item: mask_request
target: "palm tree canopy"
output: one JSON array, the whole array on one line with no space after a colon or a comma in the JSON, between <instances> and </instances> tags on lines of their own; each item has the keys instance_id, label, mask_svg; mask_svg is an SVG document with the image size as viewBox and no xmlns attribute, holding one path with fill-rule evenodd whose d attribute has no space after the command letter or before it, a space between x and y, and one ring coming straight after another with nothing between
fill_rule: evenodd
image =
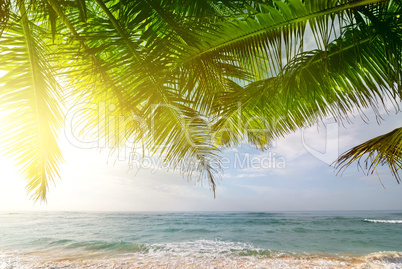
<instances>
[{"instance_id":1,"label":"palm tree canopy","mask_svg":"<svg viewBox=\"0 0 402 269\"><path fill-rule=\"evenodd\" d=\"M130 1L106 0L85 1L37 0L3 1L0 10L4 15L1 20L0 54L2 58L1 70L7 72L0 80L0 105L8 113L0 127L4 142L2 148L7 156L14 158L28 181L28 188L34 200L45 199L49 183L58 177L58 166L63 160L57 144L57 135L62 126L64 101L102 106L108 112L102 115L96 110L81 110L78 131L88 134L102 134L107 147L117 151L130 141L135 141L152 154L160 156L166 164L192 178L207 179L214 191L216 179L221 175L220 160L220 147L239 145L245 141L264 150L274 139L328 116L333 116L341 123L353 109L373 108L375 112L388 97L397 106L402 94L401 80L402 22L400 1L386 0L287 0L242 1L178 0L134 0ZM382 149L380 160L390 163L394 176L400 168L400 151L391 154L379 144L369 149ZM400 141L400 136L387 136L370 142ZM306 40L315 39L315 48L305 46ZM358 151L352 149L348 156L356 156Z\"/></svg>"}]
</instances>

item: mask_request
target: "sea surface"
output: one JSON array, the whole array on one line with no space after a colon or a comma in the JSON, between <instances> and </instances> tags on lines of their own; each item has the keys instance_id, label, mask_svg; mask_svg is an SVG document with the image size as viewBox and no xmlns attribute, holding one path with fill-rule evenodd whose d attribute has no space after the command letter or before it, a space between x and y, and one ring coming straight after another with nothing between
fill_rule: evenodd
<instances>
[{"instance_id":1,"label":"sea surface","mask_svg":"<svg viewBox=\"0 0 402 269\"><path fill-rule=\"evenodd\" d=\"M402 268L402 212L392 211L336 211L332 212L162 212L137 213L127 212L114 213L98 212L0 212L0 268L244 268Z\"/></svg>"}]
</instances>

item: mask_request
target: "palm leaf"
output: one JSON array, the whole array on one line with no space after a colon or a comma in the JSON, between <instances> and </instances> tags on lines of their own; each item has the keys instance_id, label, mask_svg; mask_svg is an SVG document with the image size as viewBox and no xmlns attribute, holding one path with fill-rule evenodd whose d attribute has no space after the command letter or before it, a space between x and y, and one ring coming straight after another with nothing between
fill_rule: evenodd
<instances>
[{"instance_id":1,"label":"palm leaf","mask_svg":"<svg viewBox=\"0 0 402 269\"><path fill-rule=\"evenodd\" d=\"M70 18L62 12L63 8L57 0L48 0L54 9L71 32L74 38L84 50L83 55L89 56L96 68L93 74L98 80L91 77L89 66L84 63L66 69L75 88L74 92L79 93L85 87L88 94L79 94L79 100L94 103L106 102L106 106L111 104L120 109L109 114L106 118L99 120L98 114L82 114L82 126L86 129L92 129L95 134L99 129L98 121L105 122L100 133L107 136L109 146L113 151L123 146L128 138L133 137L147 145L151 152L163 154L164 161L175 168L179 168L185 174L191 176L194 168L202 178L208 179L213 189L215 188L216 168L219 162L215 153L216 148L206 143L211 140L206 123L193 126L193 119L202 117L197 111L189 107L189 102L179 96L175 89L171 87L170 79L164 72L164 66L165 62L149 60L149 56L144 57L143 49L135 40L135 29L127 29L122 22L121 13L113 12L101 1L97 1L97 6L90 6L87 15L87 21L81 35L79 28L80 24L75 24L76 17ZM107 119L113 114L116 118L122 117L129 120L132 116L134 112L134 117L143 119L148 123L148 127L131 121L131 125L123 127ZM155 117L154 108L159 106L166 112L160 117ZM99 32L104 36L100 41ZM168 14L163 14L166 21ZM92 83L91 87L84 86ZM215 165L209 164L214 161Z\"/></svg>"},{"instance_id":2,"label":"palm leaf","mask_svg":"<svg viewBox=\"0 0 402 269\"><path fill-rule=\"evenodd\" d=\"M22 94L30 88L23 83L32 81L35 94L40 85L56 101L60 96L53 88L55 75L67 86L63 97L76 102L93 103L99 110L81 109L79 128L82 133L101 136L105 143L100 147L110 147L112 151L120 150L130 137L141 143L152 153L161 156L166 164L190 176L194 173L210 181L213 190L220 171L218 146L239 144L245 139L264 150L272 139L314 122L330 114L341 120L354 108L377 107L385 94L395 99L400 97L400 44L400 19L396 20L401 8L396 1L355 0L307 1L298 0L280 1L139 0L127 1L83 1L39 0L32 3L28 12L23 12L23 1L17 1L23 22L21 27L16 23L1 42L5 70L10 72L4 77L4 107L16 115L18 106L30 106L34 112L36 107ZM45 98L48 110L38 118L54 123L58 108L42 94L38 98ZM303 44L307 27L311 27L318 50L305 52ZM19 133L23 132L10 123L6 127ZM31 69L31 80L19 80L28 73ZM13 154L20 162L25 160L23 154ZM27 63L29 67L18 67L15 63ZM21 143L21 149L28 150L27 143ZM21 45L21 40L27 40L25 47ZM10 155L15 143L10 143ZM37 137L44 136L37 130ZM51 131L57 130L53 123ZM102 108L106 113L99 115Z\"/></svg>"},{"instance_id":3,"label":"palm leaf","mask_svg":"<svg viewBox=\"0 0 402 269\"><path fill-rule=\"evenodd\" d=\"M212 65L214 60L224 58L223 56L228 54L233 57L233 61L243 65L253 72L259 71L254 62L249 60L263 57L275 75L280 73L287 61L288 62L297 54L303 50L304 35L308 24L310 24L318 47L322 47L325 51L329 41L326 37L332 35L335 22L343 23L341 19L347 19L350 11L356 8L383 1L374 0L354 1L341 1L335 0L322 2L318 0L303 1L299 0L292 0L285 4L280 1L274 1L275 5L261 4L261 12L254 14L241 14L244 19L230 20L217 25L209 30L197 33L203 38L197 42L196 48L185 48L187 55L183 55L176 65L185 65L193 61L210 59Z\"/></svg>"},{"instance_id":4,"label":"palm leaf","mask_svg":"<svg viewBox=\"0 0 402 269\"><path fill-rule=\"evenodd\" d=\"M402 169L402 128L398 128L388 133L377 137L376 137L356 146L342 154L334 163L338 173L342 172L354 162L357 162L357 165L367 172L367 174L373 174L378 165L388 165L393 175L398 183L402 182L399 174L399 170ZM363 161L364 165L361 165Z\"/></svg>"},{"instance_id":5,"label":"palm leaf","mask_svg":"<svg viewBox=\"0 0 402 269\"><path fill-rule=\"evenodd\" d=\"M0 2L0 38L2 34L5 28L6 28L10 13L10 9L11 5L9 0L4 0Z\"/></svg>"},{"instance_id":6,"label":"palm leaf","mask_svg":"<svg viewBox=\"0 0 402 269\"><path fill-rule=\"evenodd\" d=\"M44 56L47 50L45 44L40 40L38 35L41 30L29 21L24 1L19 1L18 6L21 17L12 15L7 28L0 40L0 46L3 62L1 68L8 73L2 77L2 83L0 95L1 108L8 114L2 120L1 128L2 138L2 150L6 155L15 159L23 176L28 180L27 189L34 200L46 200L46 196L49 182L59 177L59 164L63 161L60 150L57 144L57 135L61 125L62 116L59 102L61 101L61 89L56 81L51 67Z\"/></svg>"},{"instance_id":7,"label":"palm leaf","mask_svg":"<svg viewBox=\"0 0 402 269\"><path fill-rule=\"evenodd\" d=\"M365 22L344 32L342 36L329 44L327 51L318 50L302 53L292 59L278 76L251 83L242 89L229 93L223 94L219 102L215 102L215 111L221 118L214 124L218 139L217 144L224 145L237 144L244 137L249 138L249 142L257 142L256 146L263 147L268 146L271 139L282 136L304 126L313 124L326 117L331 116L341 122L348 119L348 114L356 109L361 111L366 108L371 107L379 117L378 108L384 104L384 99L390 99L397 108L396 100L401 97L399 90L402 73L399 67L402 59L401 40L401 20L394 15L394 8L391 4L388 12L384 13L384 18L376 17L379 23L386 21L393 38L382 38L383 33L375 30L376 26ZM220 136L227 132L229 125L233 134L238 134L231 141L227 138L222 140ZM259 123L261 127L255 126L251 128L244 125L250 124L248 118L260 117ZM243 130L254 129L260 130L259 138L249 134ZM237 107L237 102L241 103L241 112ZM388 17L393 17L391 22Z\"/></svg>"}]
</instances>

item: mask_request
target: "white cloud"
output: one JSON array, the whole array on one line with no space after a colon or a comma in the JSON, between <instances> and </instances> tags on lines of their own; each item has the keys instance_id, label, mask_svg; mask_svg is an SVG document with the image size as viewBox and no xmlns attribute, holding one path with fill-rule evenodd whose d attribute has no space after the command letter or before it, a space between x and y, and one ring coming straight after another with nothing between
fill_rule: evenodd
<instances>
[{"instance_id":1,"label":"white cloud","mask_svg":"<svg viewBox=\"0 0 402 269\"><path fill-rule=\"evenodd\" d=\"M235 176L233 177L236 178L250 178L263 177L267 175L264 173L251 173L249 174L238 174Z\"/></svg>"},{"instance_id":2,"label":"white cloud","mask_svg":"<svg viewBox=\"0 0 402 269\"><path fill-rule=\"evenodd\" d=\"M249 154L249 158L262 159L269 157L269 152L276 153L275 158L283 157L286 161L286 169L268 169L258 165L233 168L228 169L217 187L217 198L213 200L213 194L206 181L201 187L199 183L186 181L179 172L160 169L153 173L151 169L140 169L136 175L134 170L129 170L128 160L114 162L113 157L107 162L107 151L97 155L96 151L82 150L63 143L63 153L67 163L61 167L62 181L56 181L56 187L52 187L48 199L48 204L32 204L25 192L25 182L19 177L14 175L16 170L6 161L2 161L0 165L3 175L0 181L0 210L29 210L33 209L48 210L199 210L312 210L339 209L400 209L401 186L397 185L385 166L380 169L381 180L388 189L384 190L375 175L367 177L352 166L341 176L336 177L333 169L305 149L306 144L320 153L326 144L329 150L334 150L336 138L328 139L324 131L317 132L317 126L304 130L304 142L300 131L278 140L275 147L270 150L262 153L245 146L225 151L223 156L229 156ZM380 126L376 125L374 114L366 110L371 124L366 124L357 117L353 124L339 127L339 151L341 152L372 137L388 132L401 125L400 115L384 115L385 120Z\"/></svg>"}]
</instances>

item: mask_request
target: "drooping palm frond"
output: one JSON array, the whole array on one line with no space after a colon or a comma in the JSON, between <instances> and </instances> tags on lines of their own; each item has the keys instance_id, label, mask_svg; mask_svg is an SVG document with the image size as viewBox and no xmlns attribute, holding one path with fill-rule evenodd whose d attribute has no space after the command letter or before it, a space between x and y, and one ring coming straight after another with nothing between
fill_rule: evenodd
<instances>
[{"instance_id":1,"label":"drooping palm frond","mask_svg":"<svg viewBox=\"0 0 402 269\"><path fill-rule=\"evenodd\" d=\"M254 72L259 70L255 60L262 57L267 67L271 68L271 73L275 75L279 74L290 60L299 53L303 51L303 44L306 38L305 33L309 23L318 47L326 51L331 36L338 34L335 27L342 27L350 12L359 7L366 6L372 4L381 5L387 1L369 0L346 1L338 0L326 1L312 0L308 1L292 0L285 3L276 0L271 3L260 4L260 11L256 13L246 13L233 20L229 20L217 25L209 30L198 33L201 37L195 48L187 48L183 50L188 54L182 55L175 65L185 65L201 59L205 62L213 65L215 61L226 59L231 55L231 61L236 62Z\"/></svg>"},{"instance_id":2,"label":"drooping palm frond","mask_svg":"<svg viewBox=\"0 0 402 269\"><path fill-rule=\"evenodd\" d=\"M104 103L106 107L113 106L117 111L109 111L107 116L100 119L97 110L87 110L85 114L81 114L83 129L89 129L106 137L108 147L114 150L124 146L127 139L134 137L148 147L151 153L162 153L165 163L190 175L193 170L211 183L211 188L215 189L216 170L219 170L219 162L216 152L216 148L210 144L209 126L203 121L197 120L203 117L197 110L191 108L191 102L181 97L174 85L175 77L165 73L165 67L166 61L157 61L153 60L147 47L139 44L143 42L143 36L138 34L138 28L129 29L125 21L126 16L125 12L131 13L130 9L114 11L102 1L96 1L96 5L88 5L87 16L87 22L83 25L76 23L78 13L64 14L63 9L58 0L49 0L53 8L70 31L75 43L84 50L70 57L65 57L63 51L59 51L59 59L64 67L63 73L68 75L73 92L78 95L78 101L97 104ZM167 28L174 37L181 38L180 34L170 24L166 24ZM154 31L157 38L159 34L165 37L165 31ZM155 109L165 111L156 118ZM73 60L77 55L83 58L84 62ZM169 13L165 12L163 20L168 20ZM92 60L92 65L85 62L85 58ZM145 11L150 9L146 4ZM99 122L105 123L99 127ZM103 38L99 39L100 34Z\"/></svg>"},{"instance_id":3,"label":"drooping palm frond","mask_svg":"<svg viewBox=\"0 0 402 269\"><path fill-rule=\"evenodd\" d=\"M60 106L62 91L56 80L52 69L45 57L47 48L40 38L40 29L30 22L24 2L19 0L18 5L20 16L11 15L7 28L0 39L0 45L2 61L0 68L8 73L1 78L0 105L7 115L3 117L0 129L2 136L2 152L7 156L14 158L23 176L28 180L27 189L34 200L45 200L49 183L59 177L58 165L63 161L57 142L57 136L61 126L62 116Z\"/></svg>"},{"instance_id":4,"label":"drooping palm frond","mask_svg":"<svg viewBox=\"0 0 402 269\"><path fill-rule=\"evenodd\" d=\"M388 23L388 35L393 38L383 38L383 32L379 32L371 21L362 21L357 25L347 28L340 37L327 45L327 50L315 50L302 53L293 58L283 69L282 73L277 76L251 83L242 89L231 93L224 94L223 99L215 104L217 113L221 113L222 117L214 126L218 136L226 134L229 123L233 135L237 134L234 140L226 139L216 141L221 145L228 145L232 142L240 141L244 138L249 138L249 142L263 148L268 145L271 139L282 136L304 126L312 124L330 115L340 122L346 119L348 114L356 109L360 110L370 107L377 113L378 107L383 105L384 99L392 100L395 106L399 106L395 100L401 98L400 91L402 73L399 67L402 61L402 42L401 19L394 14L401 6L390 4L381 14L376 16L377 23ZM258 119L260 126L246 126L253 117ZM260 131L260 137L251 136L244 130L256 130ZM375 6L370 12L379 12ZM236 107L241 103L241 111Z\"/></svg>"},{"instance_id":5,"label":"drooping palm frond","mask_svg":"<svg viewBox=\"0 0 402 269\"><path fill-rule=\"evenodd\" d=\"M149 130L147 134L148 138L145 140L146 146L151 152L160 154L164 162L174 169L179 169L181 173L189 179L196 178L199 180L207 180L215 195L215 188L216 182L222 172L219 152L212 142L211 136L209 132L209 126L206 118L201 115L196 111L186 106L179 103L172 103L168 104L161 104L153 107L153 116L149 118Z\"/></svg>"},{"instance_id":6,"label":"drooping palm frond","mask_svg":"<svg viewBox=\"0 0 402 269\"><path fill-rule=\"evenodd\" d=\"M286 134L328 115L335 115L340 119L357 104L360 109L369 106L375 107L385 93L396 99L400 94L395 90L400 84L400 21L395 19L399 11L396 1L355 0L307 1L298 0L280 1L142 0L124 1L99 0L88 1L37 0L32 2L26 16L30 23L28 29L41 42L32 46L40 55L38 62L45 63L42 73L61 79L66 87L62 97L81 103L94 105L98 109L83 109L78 114L80 121L77 126L83 132L98 136L105 142L100 146L118 150L131 138L141 143L152 153L160 155L167 165L190 175L194 172L210 182L213 190L220 170L218 146L237 145L246 138L250 143L265 149L273 138ZM9 51L18 42L6 37L0 54L12 65L22 52L13 58ZM5 77L11 94L18 94L22 91L9 85L19 84L20 68ZM309 26L312 31L318 50L305 52L305 32ZM52 115L53 106L41 113ZM6 36L14 35L13 29L5 32ZM30 49L25 51L25 57L32 54ZM22 155L15 154L16 159L21 159Z\"/></svg>"},{"instance_id":7,"label":"drooping palm frond","mask_svg":"<svg viewBox=\"0 0 402 269\"><path fill-rule=\"evenodd\" d=\"M177 54L173 67L179 73L184 74L187 80L186 89L181 91L191 96L203 96L202 100L209 104L201 107L208 109L213 108L212 114L217 117L216 130L218 145L230 145L230 139L221 137L220 128L227 134L230 126L231 136L238 142L243 140L244 136L248 137L249 142L257 144L263 148L268 145L273 137L285 134L332 113L338 117L343 111L335 110L332 103L338 98L336 91L331 92L331 87L340 85L326 83L327 75L331 72L328 68L326 59L332 58L332 70L337 63L335 58L341 54L345 46L349 46L348 54L353 55L361 43L367 43L371 37L362 38L348 37L348 41L343 43L330 42L331 38L337 37L338 41L346 36L343 27L347 25L357 26L355 17L362 9L379 10L389 4L385 1L333 1L329 2L309 1L304 2L295 0L285 4L279 1L256 4L253 9L247 11L243 14L237 14L237 18L214 26L196 36L199 40L196 46L177 45L178 49L170 54ZM319 50L311 52L303 52L307 26L309 24ZM361 85L367 88L364 83L369 82L369 89L373 84L371 78L366 77L354 82L355 91ZM239 79L242 84L250 84L243 90L231 83ZM244 115L239 120L237 109L239 102L243 108ZM299 104L306 103L310 105L299 106L293 104L300 99ZM276 131L263 131L275 125ZM346 102L358 103L357 99L349 95L353 99ZM242 125L235 127L234 122L243 123L249 126ZM323 111L312 118L312 114L323 109ZM319 88L324 88L328 96L322 96L323 91ZM320 99L320 108L317 107L316 98ZM360 99L364 99L365 94L360 94ZM352 73L353 64L348 72ZM225 139L228 143L221 144ZM249 130L247 135L243 130ZM316 88L310 89L311 84ZM359 61L358 57L352 59ZM302 83L298 85L300 78ZM329 81L334 81L334 77Z\"/></svg>"},{"instance_id":8,"label":"drooping palm frond","mask_svg":"<svg viewBox=\"0 0 402 269\"><path fill-rule=\"evenodd\" d=\"M8 0L4 0L0 2L0 38L2 34L7 25L8 20L10 15L10 6L11 8L10 1Z\"/></svg>"},{"instance_id":9,"label":"drooping palm frond","mask_svg":"<svg viewBox=\"0 0 402 269\"><path fill-rule=\"evenodd\" d=\"M388 133L377 137L376 137L350 149L341 155L334 163L338 173L342 172L352 164L356 161L358 166L369 175L375 172L378 165L388 165L397 182L400 183L401 179L399 172L402 168L402 128L398 128Z\"/></svg>"}]
</instances>

